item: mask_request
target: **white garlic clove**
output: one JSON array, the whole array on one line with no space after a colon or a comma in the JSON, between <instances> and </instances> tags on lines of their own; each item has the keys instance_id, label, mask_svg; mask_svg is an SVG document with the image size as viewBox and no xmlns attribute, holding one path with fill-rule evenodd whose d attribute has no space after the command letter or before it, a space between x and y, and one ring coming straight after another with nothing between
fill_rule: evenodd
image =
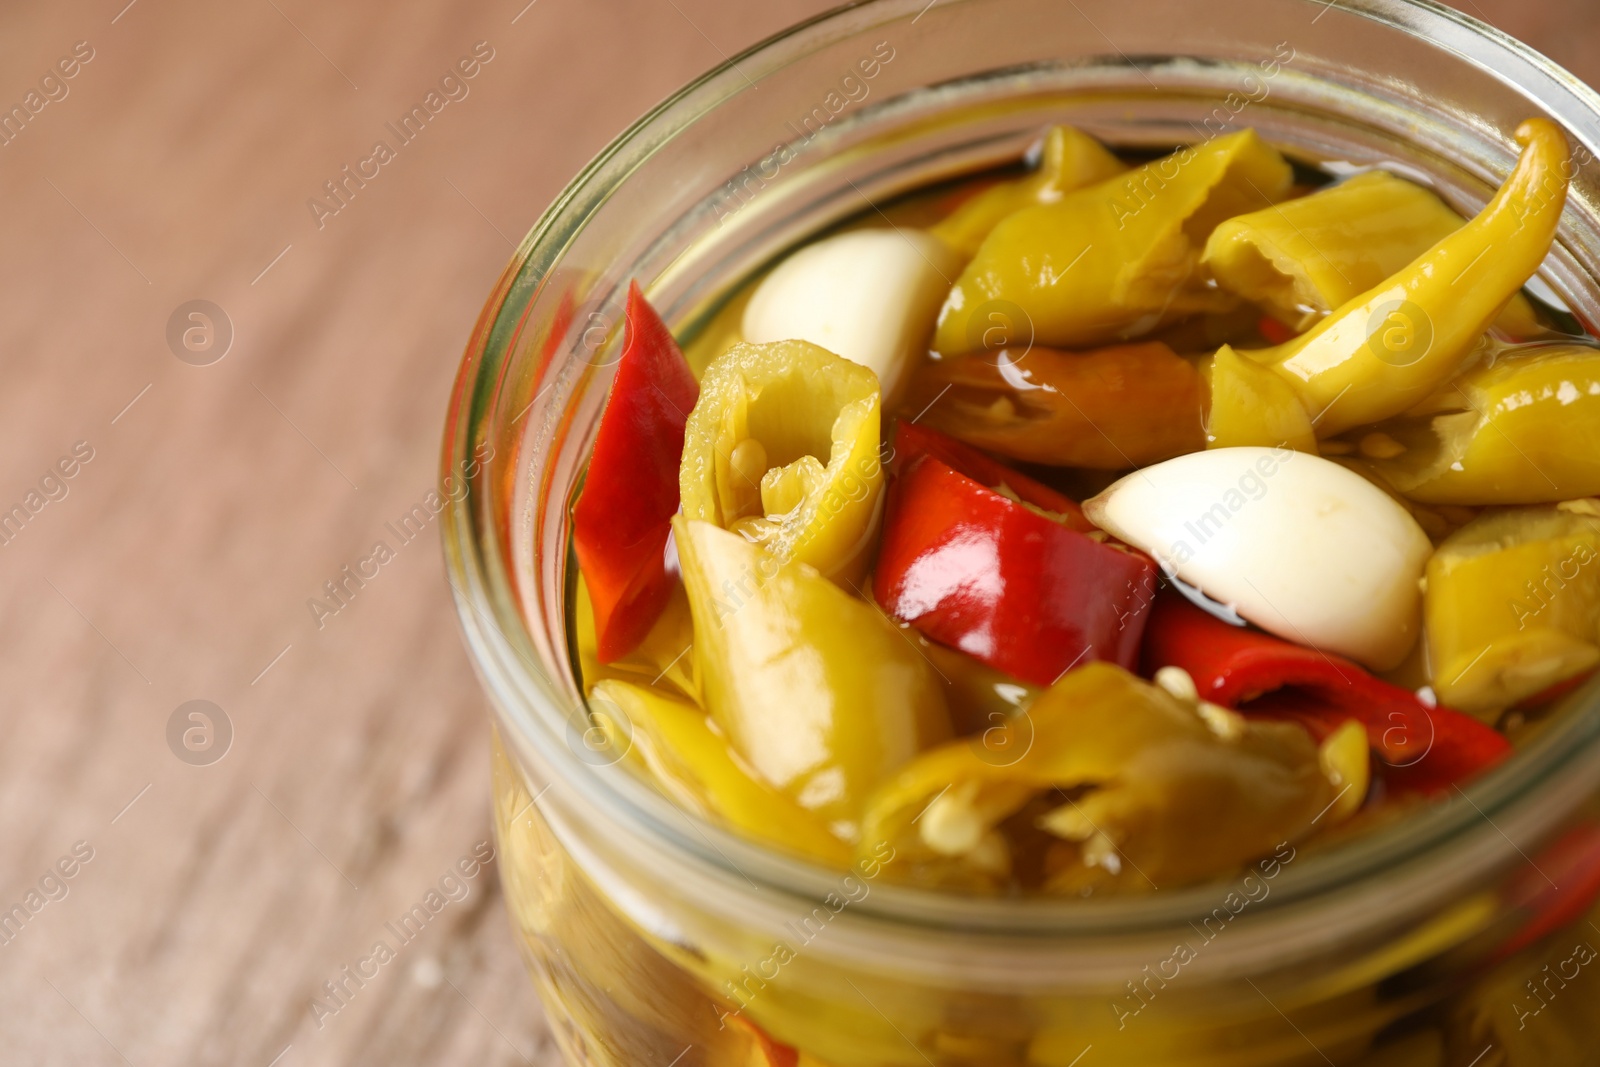
<instances>
[{"instance_id":1,"label":"white garlic clove","mask_svg":"<svg viewBox=\"0 0 1600 1067\"><path fill-rule=\"evenodd\" d=\"M886 404L903 382L908 371L925 356L937 313L961 266L954 251L923 231L899 228L854 230L817 241L789 255L759 284L746 307L741 328L746 341L756 343L795 339L808 341L876 372Z\"/></svg>"},{"instance_id":2,"label":"white garlic clove","mask_svg":"<svg viewBox=\"0 0 1600 1067\"><path fill-rule=\"evenodd\" d=\"M1189 454L1131 473L1083 504L1088 519L1124 541L1150 553L1167 572L1234 607L1243 618L1287 640L1343 655L1377 671L1397 666L1414 645L1420 626L1420 579L1433 547L1416 520L1390 496L1358 474L1326 459L1281 448L1231 447Z\"/></svg>"}]
</instances>

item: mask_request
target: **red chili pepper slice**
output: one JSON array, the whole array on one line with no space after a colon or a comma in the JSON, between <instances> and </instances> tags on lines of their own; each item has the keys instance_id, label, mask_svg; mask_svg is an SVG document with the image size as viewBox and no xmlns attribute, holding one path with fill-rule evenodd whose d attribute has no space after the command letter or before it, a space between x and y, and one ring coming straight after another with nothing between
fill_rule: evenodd
<instances>
[{"instance_id":1,"label":"red chili pepper slice","mask_svg":"<svg viewBox=\"0 0 1600 1067\"><path fill-rule=\"evenodd\" d=\"M894 459L897 469L904 470L921 455L932 455L949 467L990 488L1007 487L1020 499L1044 510L1059 514L1071 528L1087 532L1097 529L1085 517L1079 504L1064 494L999 462L976 448L936 430L907 421L898 424L894 441Z\"/></svg>"},{"instance_id":2,"label":"red chili pepper slice","mask_svg":"<svg viewBox=\"0 0 1600 1067\"><path fill-rule=\"evenodd\" d=\"M1147 675L1168 664L1188 671L1203 699L1244 712L1300 721L1320 740L1350 718L1362 723L1386 781L1401 792L1437 793L1495 764L1512 750L1507 738L1474 718L1442 706L1428 707L1413 693L1372 676L1354 662L1229 624L1170 592L1157 598L1145 636L1143 662Z\"/></svg>"},{"instance_id":3,"label":"red chili pepper slice","mask_svg":"<svg viewBox=\"0 0 1600 1067\"><path fill-rule=\"evenodd\" d=\"M934 639L1027 682L1047 686L1076 664L1102 660L1133 668L1154 588L1154 565L1146 556L1110 546L1001 494L954 468L931 450L914 456L891 485L873 592L883 609ZM1016 473L984 457L977 469L1025 498ZM1035 482L1027 490L1033 500L1046 500Z\"/></svg>"},{"instance_id":4,"label":"red chili pepper slice","mask_svg":"<svg viewBox=\"0 0 1600 1067\"><path fill-rule=\"evenodd\" d=\"M664 567L671 518L679 508L679 471L687 416L698 398L698 385L675 339L635 283L630 284L625 315L625 343L596 439L583 490L573 511L575 549L594 610L599 662L610 662L632 650L645 637L669 599L675 579Z\"/></svg>"}]
</instances>

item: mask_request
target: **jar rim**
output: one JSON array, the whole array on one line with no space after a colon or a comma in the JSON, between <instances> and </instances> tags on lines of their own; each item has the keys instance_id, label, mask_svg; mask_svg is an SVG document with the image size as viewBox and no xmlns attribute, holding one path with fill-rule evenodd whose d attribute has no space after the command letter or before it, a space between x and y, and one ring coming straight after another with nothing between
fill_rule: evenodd
<instances>
[{"instance_id":1,"label":"jar rim","mask_svg":"<svg viewBox=\"0 0 1600 1067\"><path fill-rule=\"evenodd\" d=\"M664 99L603 148L561 192L519 245L481 312L468 341L447 411L440 475L464 481L465 492L447 493L443 537L447 572L466 644L483 684L522 744L595 809L606 824L618 826L726 882L747 881L767 892L808 902L820 901L837 883L840 873L774 850L680 809L632 775L594 773L557 735L576 710L538 665L520 595L494 528L507 511L504 480L490 477L490 462L463 478L463 472L496 415L512 338L570 242L591 214L648 154L716 107L732 80L744 85L755 66L758 78L833 33L903 18L933 7L927 0L857 0L804 20L730 57ZM1280 902L1324 899L1338 889L1380 882L1400 863L1441 853L1486 819L1514 849L1518 846L1492 818L1537 789L1575 797L1591 787L1582 762L1600 748L1600 689L1588 687L1582 701L1501 766L1387 827L1374 829L1320 853L1286 878ZM1218 882L1148 894L1087 899L1036 897L985 898L906 886L882 886L862 910L892 922L1011 935L1092 933L1178 922L1215 902ZM1532 95L1563 127L1588 145L1600 145L1600 95L1540 52L1479 20L1430 0L1282 0L1310 8L1334 7L1428 41Z\"/></svg>"}]
</instances>

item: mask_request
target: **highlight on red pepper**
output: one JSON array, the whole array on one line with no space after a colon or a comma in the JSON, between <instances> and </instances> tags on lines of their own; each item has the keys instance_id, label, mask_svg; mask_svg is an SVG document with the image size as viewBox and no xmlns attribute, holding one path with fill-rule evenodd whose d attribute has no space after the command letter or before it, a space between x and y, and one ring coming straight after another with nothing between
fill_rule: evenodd
<instances>
[{"instance_id":1,"label":"highlight on red pepper","mask_svg":"<svg viewBox=\"0 0 1600 1067\"><path fill-rule=\"evenodd\" d=\"M1155 569L1149 558L1089 535L1075 504L1051 490L933 432L905 425L896 439L897 452L910 457L890 488L873 595L886 612L941 643L958 649L990 666L1037 685L1050 685L1074 665L1100 660L1133 667L1154 589Z\"/></svg>"},{"instance_id":2,"label":"highlight on red pepper","mask_svg":"<svg viewBox=\"0 0 1600 1067\"><path fill-rule=\"evenodd\" d=\"M1149 675L1166 666L1180 667L1191 676L1201 699L1246 713L1301 722L1319 741L1350 719L1364 726L1379 772L1390 787L1401 792L1438 793L1494 765L1509 754L1512 747L1503 735L1472 717L1443 706L1429 706L1414 693L1374 677L1352 661L1284 641L1263 632L1235 626L1211 615L1175 593L1162 593L1153 605L1143 643L1143 668Z\"/></svg>"},{"instance_id":3,"label":"highlight on red pepper","mask_svg":"<svg viewBox=\"0 0 1600 1067\"><path fill-rule=\"evenodd\" d=\"M666 570L665 557L671 519L679 507L679 470L686 420L698 397L698 385L673 336L634 281L630 286L626 306L624 347L599 428L583 489L573 512L574 546L594 610L598 661L608 663L626 654L644 638L669 599L676 579Z\"/></svg>"}]
</instances>

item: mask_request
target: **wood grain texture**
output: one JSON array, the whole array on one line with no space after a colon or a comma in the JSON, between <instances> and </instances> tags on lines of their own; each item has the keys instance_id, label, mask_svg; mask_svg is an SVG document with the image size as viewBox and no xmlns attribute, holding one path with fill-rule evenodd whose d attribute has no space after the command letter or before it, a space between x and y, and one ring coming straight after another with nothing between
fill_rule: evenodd
<instances>
[{"instance_id":1,"label":"wood grain texture","mask_svg":"<svg viewBox=\"0 0 1600 1067\"><path fill-rule=\"evenodd\" d=\"M16 102L82 40L94 54L0 155L0 513L19 503L80 440L94 455L0 551L0 910L21 902L79 841L94 854L0 950L0 1059L15 1064L556 1064L549 1033L512 945L491 865L331 1016L317 1020L310 1003L489 833L485 705L457 637L432 523L318 629L304 602L368 551L432 486L444 406L463 340L513 242L592 153L654 102L725 55L827 5L806 0L567 0L316 4L306 0L72 0L0 11L0 105ZM305 205L481 40L495 55L421 134L318 229ZM1528 40L1588 79L1600 78L1600 15L1590 0L1479 0L1464 7ZM200 368L176 360L165 339L170 315L194 297L220 304L234 328L226 359ZM165 736L174 709L195 698L220 705L234 730L227 757L203 767L176 759Z\"/></svg>"}]
</instances>

